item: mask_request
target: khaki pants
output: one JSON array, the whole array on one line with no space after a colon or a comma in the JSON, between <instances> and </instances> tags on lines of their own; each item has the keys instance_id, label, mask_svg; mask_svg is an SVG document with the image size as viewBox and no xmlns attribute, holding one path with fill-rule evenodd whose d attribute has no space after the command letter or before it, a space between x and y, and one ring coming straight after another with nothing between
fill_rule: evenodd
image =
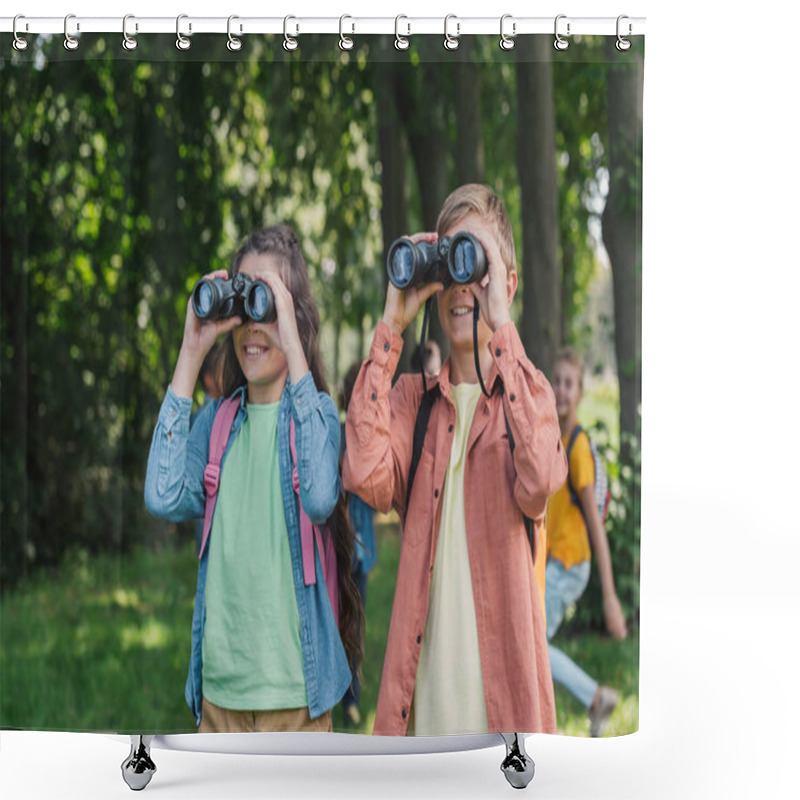
<instances>
[{"instance_id":1,"label":"khaki pants","mask_svg":"<svg viewBox=\"0 0 800 800\"><path fill-rule=\"evenodd\" d=\"M290 732L301 731L332 732L332 717L330 709L315 720L310 719L308 708L256 711L243 711L224 709L212 704L204 697L202 701L202 717L198 733L245 732Z\"/></svg>"}]
</instances>

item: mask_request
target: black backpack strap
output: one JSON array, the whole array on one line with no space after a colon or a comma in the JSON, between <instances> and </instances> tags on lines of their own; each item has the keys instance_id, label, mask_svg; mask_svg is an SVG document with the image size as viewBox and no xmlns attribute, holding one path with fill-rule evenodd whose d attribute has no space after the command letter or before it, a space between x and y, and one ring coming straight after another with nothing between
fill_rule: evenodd
<instances>
[{"instance_id":1,"label":"black backpack strap","mask_svg":"<svg viewBox=\"0 0 800 800\"><path fill-rule=\"evenodd\" d=\"M584 429L579 425L576 425L571 434L567 447L566 455L568 463L568 470L567 483L570 494L570 499L572 503L578 507L585 524L588 534L589 528L589 523L578 495L572 482L571 474L569 469L571 453L575 442L578 436ZM591 545L591 536L589 539Z\"/></svg>"},{"instance_id":2,"label":"black backpack strap","mask_svg":"<svg viewBox=\"0 0 800 800\"><path fill-rule=\"evenodd\" d=\"M438 382L423 393L415 422L412 455L407 484L406 509L407 513L415 475L422 452L432 407L440 392ZM534 520L523 514L524 521L532 554L534 547ZM515 442L504 406L503 407L504 418L512 459L515 447ZM500 382L500 392L504 391Z\"/></svg>"},{"instance_id":3,"label":"black backpack strap","mask_svg":"<svg viewBox=\"0 0 800 800\"><path fill-rule=\"evenodd\" d=\"M567 446L566 455L568 463L568 473L567 480L571 502L581 508L581 505L576 491L572 482L571 476L569 469L571 454L573 447L578 436L583 430L580 425L576 425L572 432Z\"/></svg>"},{"instance_id":4,"label":"black backpack strap","mask_svg":"<svg viewBox=\"0 0 800 800\"><path fill-rule=\"evenodd\" d=\"M523 517L532 554L534 547L534 521L523 513ZM515 443L504 405L503 406L504 420L513 463L513 456L515 447ZM500 384L502 393L502 381Z\"/></svg>"},{"instance_id":5,"label":"black backpack strap","mask_svg":"<svg viewBox=\"0 0 800 800\"><path fill-rule=\"evenodd\" d=\"M430 388L423 392L415 422L413 441L412 458L408 475L406 501L406 515L407 513L415 475L422 452L432 407L440 392L438 381Z\"/></svg>"}]
</instances>

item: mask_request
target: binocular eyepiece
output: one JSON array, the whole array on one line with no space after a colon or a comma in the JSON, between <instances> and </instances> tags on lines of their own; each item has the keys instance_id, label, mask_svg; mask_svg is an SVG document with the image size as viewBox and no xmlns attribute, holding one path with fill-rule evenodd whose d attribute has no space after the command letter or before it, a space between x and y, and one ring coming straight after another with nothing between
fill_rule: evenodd
<instances>
[{"instance_id":1,"label":"binocular eyepiece","mask_svg":"<svg viewBox=\"0 0 800 800\"><path fill-rule=\"evenodd\" d=\"M405 237L398 238L390 246L387 256L387 271L390 282L398 289L403 290L422 284L440 281L446 286L452 283L465 284L482 280L488 271L488 262L482 245L471 233L460 232L451 237L444 237L433 243L423 241L415 243Z\"/></svg>"},{"instance_id":2,"label":"binocular eyepiece","mask_svg":"<svg viewBox=\"0 0 800 800\"><path fill-rule=\"evenodd\" d=\"M191 301L195 315L202 321L222 320L236 316L256 322L269 324L276 321L277 317L273 294L268 284L261 280L254 280L241 272L230 278L202 278L196 284L192 292Z\"/></svg>"}]
</instances>

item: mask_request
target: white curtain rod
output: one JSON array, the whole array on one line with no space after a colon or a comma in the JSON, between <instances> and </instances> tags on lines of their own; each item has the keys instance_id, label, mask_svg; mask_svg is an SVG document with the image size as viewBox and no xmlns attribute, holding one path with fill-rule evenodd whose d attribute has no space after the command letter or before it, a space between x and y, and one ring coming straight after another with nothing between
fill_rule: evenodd
<instances>
[{"instance_id":1,"label":"white curtain rod","mask_svg":"<svg viewBox=\"0 0 800 800\"><path fill-rule=\"evenodd\" d=\"M560 16L556 17L517 17L507 14L502 17L459 17L453 14L446 17L355 17L347 15L343 17L234 17L229 21L229 17L199 17L186 14L179 17L139 17L128 15L125 27L126 35L134 37L139 34L178 33L187 37L193 34L228 34L239 36L251 34L285 34L295 37L310 33L355 36L359 34L381 34L407 36L434 34L452 36L502 33L509 37L530 34L556 34L562 37L578 35L637 36L645 33L645 18L625 16L601 18ZM123 33L123 17L90 17L71 14L65 17L40 17L17 15L16 20L16 33L21 36L25 34L68 34L73 37L83 33ZM0 17L0 32L13 33L15 17Z\"/></svg>"}]
</instances>

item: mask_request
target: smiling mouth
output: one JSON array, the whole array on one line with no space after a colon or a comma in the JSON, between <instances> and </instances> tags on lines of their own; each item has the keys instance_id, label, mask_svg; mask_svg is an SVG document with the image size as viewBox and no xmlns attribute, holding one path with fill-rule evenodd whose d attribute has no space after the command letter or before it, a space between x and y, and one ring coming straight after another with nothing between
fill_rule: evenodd
<instances>
[{"instance_id":1,"label":"smiling mouth","mask_svg":"<svg viewBox=\"0 0 800 800\"><path fill-rule=\"evenodd\" d=\"M244 355L250 357L257 357L267 352L268 348L267 346L257 345L248 345L243 348Z\"/></svg>"},{"instance_id":2,"label":"smiling mouth","mask_svg":"<svg viewBox=\"0 0 800 800\"><path fill-rule=\"evenodd\" d=\"M464 316L472 313L473 308L469 306L458 306L450 309L450 314L457 317Z\"/></svg>"}]
</instances>

